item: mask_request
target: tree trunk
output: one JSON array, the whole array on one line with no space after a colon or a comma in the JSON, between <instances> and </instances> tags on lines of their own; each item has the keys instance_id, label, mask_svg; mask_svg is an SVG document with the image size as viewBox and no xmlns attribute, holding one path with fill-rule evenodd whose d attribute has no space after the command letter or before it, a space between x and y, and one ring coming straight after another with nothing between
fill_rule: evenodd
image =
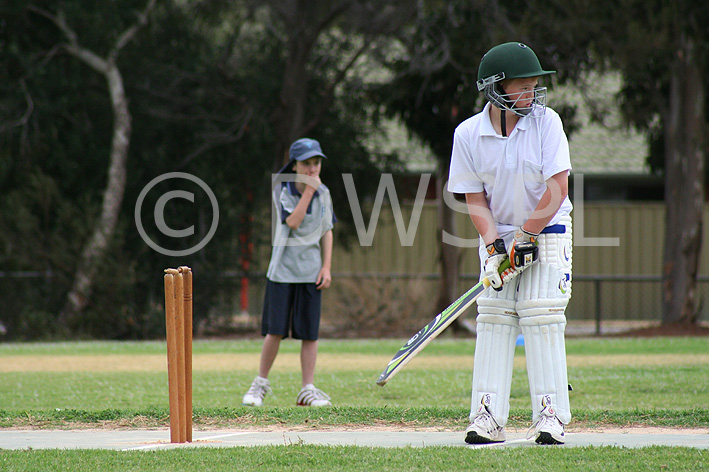
<instances>
[{"instance_id":1,"label":"tree trunk","mask_svg":"<svg viewBox=\"0 0 709 472\"><path fill-rule=\"evenodd\" d=\"M663 306L662 323L695 323L697 319L697 280L699 260L701 252L704 198L704 139L702 132L705 121L704 108L704 80L698 65L697 53L693 41L683 35L672 68L670 83L669 111L665 124L665 174L666 234L663 267Z\"/></svg>"},{"instance_id":2,"label":"tree trunk","mask_svg":"<svg viewBox=\"0 0 709 472\"><path fill-rule=\"evenodd\" d=\"M396 21L406 17L400 8L389 9L380 17L376 19L369 16L360 25L370 25L362 46L338 67L317 92L318 98L315 103L308 103L310 75L308 65L313 49L322 33L334 23L343 18L357 2L350 0L330 0L285 2L281 0L271 0L271 5L278 13L282 20L288 35L287 44L287 54L278 104L270 118L275 130L275 158L272 166L273 172L277 172L287 161L287 152L291 143L295 140L309 134L325 117L334 99L337 85L343 81L362 53L367 50L372 39L366 36L386 34ZM350 17L346 20L357 22Z\"/></svg>"},{"instance_id":3,"label":"tree trunk","mask_svg":"<svg viewBox=\"0 0 709 472\"><path fill-rule=\"evenodd\" d=\"M304 130L306 107L310 74L307 68L308 60L321 29L319 25L320 17L312 18L308 16L316 11L306 8L294 8L282 17L289 34L287 42L287 54L278 104L271 117L275 133L276 153L272 167L273 172L277 172L287 161L287 152L291 143L296 139L300 138Z\"/></svg>"},{"instance_id":4,"label":"tree trunk","mask_svg":"<svg viewBox=\"0 0 709 472\"><path fill-rule=\"evenodd\" d=\"M106 78L113 111L113 133L107 183L103 196L101 213L92 234L85 245L78 262L71 291L68 293L65 305L59 316L59 324L69 332L78 317L88 305L97 268L107 249L116 227L124 195L126 178L126 165L131 133L131 119L121 73L117 65L117 55L132 40L140 29L147 24L149 15L156 4L156 0L148 0L145 9L137 14L137 21L120 35L110 53L104 58L81 46L76 32L68 25L65 16L61 10L55 14L34 5L28 5L29 10L45 17L54 23L65 36L67 43L60 46L69 53Z\"/></svg>"},{"instance_id":5,"label":"tree trunk","mask_svg":"<svg viewBox=\"0 0 709 472\"><path fill-rule=\"evenodd\" d=\"M439 229L438 234L441 235L440 244L440 281L436 306L436 313L442 312L458 298L458 284L460 268L460 249L456 246L448 244L442 241L443 230L449 234L457 234L456 227L456 218L455 211L450 208L444 201L443 196L445 180L442 175L444 171L439 169L436 178L436 183L438 211L438 219ZM462 330L464 326L460 317L451 324L451 328L456 332Z\"/></svg>"},{"instance_id":6,"label":"tree trunk","mask_svg":"<svg viewBox=\"0 0 709 472\"><path fill-rule=\"evenodd\" d=\"M69 328L81 312L86 308L92 290L93 282L99 262L105 253L115 229L124 195L126 179L126 167L131 131L131 118L120 72L114 61L107 61L105 73L113 107L114 125L107 185L103 195L103 200L100 218L96 223L92 234L84 247L75 273L73 286L67 297L66 304L59 319Z\"/></svg>"},{"instance_id":7,"label":"tree trunk","mask_svg":"<svg viewBox=\"0 0 709 472\"><path fill-rule=\"evenodd\" d=\"M305 116L305 106L307 99L308 73L306 69L307 59L309 51L303 51L306 45L296 44L291 47L291 54L288 58L283 76L284 78L281 89L279 105L274 112L272 120L275 132L276 154L272 168L273 172L277 172L287 161L287 154L290 144L296 139L300 138L304 128Z\"/></svg>"}]
</instances>

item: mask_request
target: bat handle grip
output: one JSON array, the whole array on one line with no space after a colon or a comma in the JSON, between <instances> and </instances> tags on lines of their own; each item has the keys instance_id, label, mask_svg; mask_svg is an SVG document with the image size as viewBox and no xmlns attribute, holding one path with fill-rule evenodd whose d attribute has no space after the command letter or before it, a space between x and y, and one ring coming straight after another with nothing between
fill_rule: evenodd
<instances>
[{"instance_id":1,"label":"bat handle grip","mask_svg":"<svg viewBox=\"0 0 709 472\"><path fill-rule=\"evenodd\" d=\"M501 274L506 270L510 268L511 264L509 258L506 258L500 265L497 271ZM490 286L490 283L487 277L483 277L482 281L484 285L486 288Z\"/></svg>"}]
</instances>

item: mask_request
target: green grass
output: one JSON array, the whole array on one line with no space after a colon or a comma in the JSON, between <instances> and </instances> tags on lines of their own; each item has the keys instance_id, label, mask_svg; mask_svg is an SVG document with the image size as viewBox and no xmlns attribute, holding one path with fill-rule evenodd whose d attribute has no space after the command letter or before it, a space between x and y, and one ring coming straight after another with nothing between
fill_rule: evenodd
<instances>
[{"instance_id":1,"label":"green grass","mask_svg":"<svg viewBox=\"0 0 709 472\"><path fill-rule=\"evenodd\" d=\"M709 354L709 343L700 338L614 339L569 339L567 344L572 407L576 422L600 419L614 423L671 424L675 417L677 426L708 426L707 407L709 403L709 379L705 364L696 362L693 356ZM319 362L328 365L329 356L358 356L358 367L344 369L331 365L318 369L317 384L330 394L341 411L338 415L326 415L326 420L344 424L357 422L357 412L364 404L373 409L372 415L380 421L390 421L402 411L417 411L431 425L441 422L455 426L464 423L469 409L473 340L440 339L433 343L383 388L373 383L390 357L402 344L402 340L326 341L321 342ZM162 424L167 416L167 373L158 369L152 371L0 372L0 427L32 423L30 418L43 418L52 425L65 414L88 418L98 413L125 420L135 417ZM195 359L212 354L247 355L253 362L253 369L232 369L223 366L194 372L194 405L198 423L228 422L249 415L252 410L240 408L240 398L254 376L261 344L259 340L241 341L197 341L194 346ZM140 362L141 356L165 356L164 343L79 342L48 344L0 344L0 362L11 363L22 355L51 360L71 355L102 358L106 356L139 356L132 362ZM275 395L267 398L265 411L289 411L300 386L300 370L279 368L278 358L271 379ZM530 407L523 348L519 347L511 394L512 421L528 422ZM299 342L283 342L279 358L298 356ZM662 359L672 355L672 363L644 364L643 359ZM297 416L290 420L295 423L303 420ZM456 356L450 363L445 360L447 356ZM256 422L269 422L265 417ZM435 359L433 366L427 359Z\"/></svg>"},{"instance_id":2,"label":"green grass","mask_svg":"<svg viewBox=\"0 0 709 472\"><path fill-rule=\"evenodd\" d=\"M566 343L567 354L613 355L626 354L709 354L709 345L704 337L695 337L628 338L624 337L602 338L567 338ZM9 357L17 355L111 355L162 354L166 352L165 341L78 341L80 342L14 343L0 343L0 357ZM392 356L406 340L402 339L324 339L319 342L319 354L368 354ZM236 339L232 340L194 340L194 354L227 353L238 353L259 354L262 343L262 339ZM473 355L475 339L461 339L449 337L444 334L427 346L420 356L439 355ZM287 338L281 345L280 353L298 353L300 346L299 342ZM524 349L518 346L517 354L523 354Z\"/></svg>"},{"instance_id":3,"label":"green grass","mask_svg":"<svg viewBox=\"0 0 709 472\"><path fill-rule=\"evenodd\" d=\"M687 448L649 447L640 451L609 447L589 448L541 448L475 449L444 447L386 449L349 446L337 447L291 445L287 446L266 446L254 448L212 449L188 449L142 452L44 450L20 451L0 451L0 470L11 472L45 470L59 471L84 470L113 472L117 470L150 471L198 470L202 472L217 471L244 471L263 470L276 472L328 470L365 471L444 471L481 470L542 472L557 471L582 471L586 472L605 471L701 471L709 467L709 460L706 451Z\"/></svg>"},{"instance_id":4,"label":"green grass","mask_svg":"<svg viewBox=\"0 0 709 472\"><path fill-rule=\"evenodd\" d=\"M615 338L567 338L567 354L617 355L622 354L684 354L709 353L709 344L705 338L696 337L633 338L613 337ZM77 355L140 354L161 354L166 352L164 341L119 342L107 341L87 341L81 342L36 343L10 343L0 344L0 357L19 355ZM406 339L360 340L341 340L325 339L320 342L319 353L392 355L405 343ZM194 340L194 354L225 353L259 353L262 343L262 339L247 339L243 340ZM426 347L421 355L472 355L475 343L473 339L452 339L444 334ZM298 352L300 344L290 339L282 343L281 353ZM523 349L519 348L518 353L523 353Z\"/></svg>"},{"instance_id":5,"label":"green grass","mask_svg":"<svg viewBox=\"0 0 709 472\"><path fill-rule=\"evenodd\" d=\"M267 398L266 407L255 409L240 406L240 399L255 374L261 340L197 341L194 345L195 359L226 360L227 365L210 365L194 372L195 428L291 426L314 428L342 425L387 425L399 428L428 426L463 431L468 421L474 340L437 339L383 388L374 383L382 369L405 340L324 340L321 344L316 383L333 397L335 407L326 409L305 409L292 406L300 384L300 371L279 366L298 357L299 342L284 341L271 378L276 396ZM661 447L643 448L641 452L610 447L584 448L520 448L477 450L457 447L386 449L295 445L290 446L222 449L186 449L144 452L34 450L24 451L0 451L0 470L282 470L585 470L708 470L707 450ZM0 427L80 428L89 427L166 427L168 423L167 376L163 369L116 371L97 369L66 371L38 368L9 372L1 368L31 359L42 363L51 361L72 362L86 358L105 360L116 357L138 363L165 356L164 342L78 342L74 343L0 344ZM705 361L709 351L709 343L700 338L671 338L637 339L567 339L573 415L572 430L600 426L652 425L691 428L709 428L709 378ZM525 428L529 425L530 405L522 348L518 348L512 388L510 427ZM246 362L233 369L228 363L237 358ZM356 359L355 367L340 364L343 359Z\"/></svg>"}]
</instances>

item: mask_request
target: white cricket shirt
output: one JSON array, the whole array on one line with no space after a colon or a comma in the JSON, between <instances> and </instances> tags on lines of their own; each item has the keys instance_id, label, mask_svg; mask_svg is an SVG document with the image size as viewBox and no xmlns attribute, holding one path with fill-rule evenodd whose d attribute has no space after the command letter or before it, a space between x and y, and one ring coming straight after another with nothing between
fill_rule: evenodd
<instances>
[{"instance_id":1,"label":"white cricket shirt","mask_svg":"<svg viewBox=\"0 0 709 472\"><path fill-rule=\"evenodd\" d=\"M571 167L568 142L560 117L554 110L547 108L544 114L541 109L532 111L538 115L521 117L508 137L501 136L494 130L489 114L491 106L488 102L482 111L461 123L455 130L448 185L448 190L453 193L477 193L485 191L488 204L500 235L515 230L527 220L536 207L547 188L546 180L562 171L570 171ZM557 224L562 215L570 214L572 206L568 196L548 225Z\"/></svg>"}]
</instances>

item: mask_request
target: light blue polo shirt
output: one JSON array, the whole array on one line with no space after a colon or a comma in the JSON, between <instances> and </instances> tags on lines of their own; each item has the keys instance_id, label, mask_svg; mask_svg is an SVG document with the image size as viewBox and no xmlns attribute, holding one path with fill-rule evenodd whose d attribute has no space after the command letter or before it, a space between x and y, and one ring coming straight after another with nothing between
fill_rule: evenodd
<instances>
[{"instance_id":1,"label":"light blue polo shirt","mask_svg":"<svg viewBox=\"0 0 709 472\"><path fill-rule=\"evenodd\" d=\"M272 254L266 277L273 282L288 283L315 283L322 266L322 262L320 240L326 232L332 229L336 220L329 189L322 183L313 196L302 222L296 230L291 229L285 222L286 218L293 212L301 197L300 192L296 189L295 182L282 182L278 197L274 195L274 201L277 197L278 225L275 232Z\"/></svg>"}]
</instances>

